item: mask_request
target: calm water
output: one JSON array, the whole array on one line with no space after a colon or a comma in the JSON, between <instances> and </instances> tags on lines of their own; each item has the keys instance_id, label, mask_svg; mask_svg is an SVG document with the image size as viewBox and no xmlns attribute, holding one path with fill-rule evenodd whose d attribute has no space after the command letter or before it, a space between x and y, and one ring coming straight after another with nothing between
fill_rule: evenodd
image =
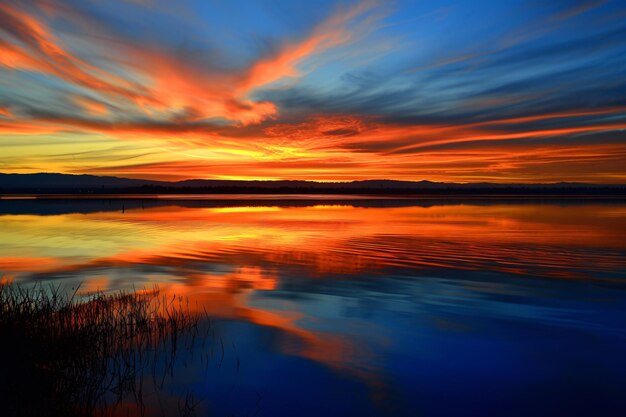
<instances>
[{"instance_id":1,"label":"calm water","mask_svg":"<svg viewBox=\"0 0 626 417\"><path fill-rule=\"evenodd\" d=\"M4 279L23 283L52 282L71 288L82 282L81 292L138 288L159 284L161 289L191 297L193 308L208 310L219 337L208 346L198 348L177 364L170 394L175 396L179 386L189 386L202 402L201 412L211 415L308 416L552 416L557 415L622 416L626 404L626 201L519 200L402 200L343 197L315 200L304 196L287 200L242 198L232 201L199 199L184 201L161 199L0 200L0 273ZM194 362L203 350L213 350L211 366L199 366Z\"/></svg>"}]
</instances>

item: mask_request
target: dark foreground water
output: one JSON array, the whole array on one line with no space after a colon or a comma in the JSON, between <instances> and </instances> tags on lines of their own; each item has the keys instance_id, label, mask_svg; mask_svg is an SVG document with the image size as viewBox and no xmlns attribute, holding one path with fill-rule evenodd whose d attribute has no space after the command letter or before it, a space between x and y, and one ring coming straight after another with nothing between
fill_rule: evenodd
<instances>
[{"instance_id":1,"label":"dark foreground water","mask_svg":"<svg viewBox=\"0 0 626 417\"><path fill-rule=\"evenodd\" d=\"M71 289L81 282L80 293L159 286L163 291L189 296L191 309L204 310L212 317L213 335L208 342L180 352L161 396L146 396L144 413L158 416L177 398L191 392L199 404L194 411L205 415L324 416L624 416L626 404L626 201L601 200L407 200L330 197L322 200L304 196L279 199L240 196L235 199L113 199L0 200L0 273L4 281L57 283Z\"/></svg>"}]
</instances>

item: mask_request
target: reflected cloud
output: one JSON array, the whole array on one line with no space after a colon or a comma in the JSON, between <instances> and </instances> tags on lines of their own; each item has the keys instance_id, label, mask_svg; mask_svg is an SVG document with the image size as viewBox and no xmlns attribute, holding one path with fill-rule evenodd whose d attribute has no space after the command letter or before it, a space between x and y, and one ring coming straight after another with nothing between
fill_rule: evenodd
<instances>
[{"instance_id":1,"label":"reflected cloud","mask_svg":"<svg viewBox=\"0 0 626 417\"><path fill-rule=\"evenodd\" d=\"M456 322L449 314L471 314L474 318L493 315L510 320L527 320L531 317L562 326L597 326L596 322L568 321L568 312L553 304L525 305L521 300L528 296L523 283L544 280L620 285L625 267L624 205L618 202L541 202L511 203L462 200L443 204L439 201L406 202L382 199L346 202L295 201L289 204L272 201L230 203L198 200L172 203L126 199L114 204L128 204L126 210L104 209L111 201L90 202L82 213L50 214L4 214L0 216L0 270L2 277L19 283L36 282L64 283L74 288L81 282L81 294L158 286L163 292L189 297L191 310L204 312L217 319L246 323L276 332L271 348L280 355L303 358L367 385L374 397L391 395L383 371L387 365L378 352L388 349L401 349L397 333L392 338L385 314L397 314L397 320L421 320L419 325L453 333L476 331L470 322ZM33 200L9 200L2 203L32 211ZM601 324L612 330L610 320ZM542 291L552 291L550 283Z\"/></svg>"}]
</instances>

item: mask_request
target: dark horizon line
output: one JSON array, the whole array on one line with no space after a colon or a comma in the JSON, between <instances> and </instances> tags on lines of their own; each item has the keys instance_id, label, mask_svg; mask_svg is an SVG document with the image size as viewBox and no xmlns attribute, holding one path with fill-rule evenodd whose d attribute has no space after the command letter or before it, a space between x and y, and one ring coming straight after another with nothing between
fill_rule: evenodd
<instances>
[{"instance_id":1,"label":"dark horizon line","mask_svg":"<svg viewBox=\"0 0 626 417\"><path fill-rule=\"evenodd\" d=\"M375 180L360 180L348 182L322 182L299 180L187 180L175 182L133 179L109 176L97 176L86 174L62 174L48 173L26 174L0 174L0 195L86 195L90 196L109 195L201 194L213 195L224 194L277 194L294 195L298 194L371 195L419 196L434 195L455 195L568 196L626 196L626 184L597 184L568 182L531 184L525 183L451 183L427 181Z\"/></svg>"},{"instance_id":2,"label":"dark horizon line","mask_svg":"<svg viewBox=\"0 0 626 417\"><path fill-rule=\"evenodd\" d=\"M20 177L49 176L75 178L83 178L121 180L136 182L142 182L147 184L182 185L186 183L200 182L213 183L229 183L234 184L247 183L254 184L265 183L269 184L282 183L302 183L314 185L345 185L382 182L381 183L422 185L426 184L439 185L470 186L475 185L514 186L550 186L567 185L601 187L625 187L626 183L604 183L573 181L535 182L506 182L478 181L474 182L436 181L426 179L414 180L406 180L387 178L375 178L356 180L327 180L283 179L227 179L205 178L193 178L182 180L160 180L119 176L115 175L73 174L41 171L33 173L4 173L0 172L0 189L4 182L1 177Z\"/></svg>"}]
</instances>

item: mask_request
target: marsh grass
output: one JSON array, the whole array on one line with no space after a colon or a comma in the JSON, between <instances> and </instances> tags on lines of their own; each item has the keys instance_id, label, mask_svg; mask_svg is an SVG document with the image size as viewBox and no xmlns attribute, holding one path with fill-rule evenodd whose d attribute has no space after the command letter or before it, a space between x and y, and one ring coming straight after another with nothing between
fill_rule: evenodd
<instances>
[{"instance_id":1,"label":"marsh grass","mask_svg":"<svg viewBox=\"0 0 626 417\"><path fill-rule=\"evenodd\" d=\"M24 288L14 284L0 284L0 357L3 363L0 372L0 396L3 401L1 414L12 416L46 416L171 415L171 410L164 409L163 401L155 399L168 377L172 377L179 350L193 351L193 346L199 339L205 344L206 334L200 335L199 324L203 316L190 312L188 300L178 296L161 294L158 288L148 290L107 294L99 292L86 297L64 291L59 287L39 285ZM193 415L198 405L192 394L186 393L176 400L179 415ZM154 410L154 404L160 404L161 410Z\"/></svg>"}]
</instances>

